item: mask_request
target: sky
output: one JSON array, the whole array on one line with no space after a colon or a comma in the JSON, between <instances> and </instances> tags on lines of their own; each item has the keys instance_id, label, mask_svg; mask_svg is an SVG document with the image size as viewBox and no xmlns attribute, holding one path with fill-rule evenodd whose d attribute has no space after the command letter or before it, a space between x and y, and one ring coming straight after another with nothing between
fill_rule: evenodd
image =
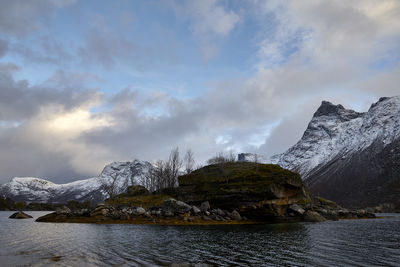
<instances>
[{"instance_id":1,"label":"sky","mask_svg":"<svg viewBox=\"0 0 400 267\"><path fill-rule=\"evenodd\" d=\"M198 164L202 164L220 151L250 152L268 156L283 152L299 140L317 108L325 100L359 111L367 111L370 105L381 97L400 95L400 0L287 0L190 0L94 1L64 0L0 0L0 184L14 177L38 177L59 183L97 176L106 164L115 161L130 161L134 159L153 161L167 158L171 150L178 146L182 155L190 148Z\"/></svg>"}]
</instances>

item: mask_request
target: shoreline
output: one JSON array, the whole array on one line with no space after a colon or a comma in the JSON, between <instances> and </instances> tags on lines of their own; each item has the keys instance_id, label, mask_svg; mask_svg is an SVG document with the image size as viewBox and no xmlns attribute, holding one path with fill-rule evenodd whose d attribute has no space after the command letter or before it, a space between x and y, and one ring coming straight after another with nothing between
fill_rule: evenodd
<instances>
[{"instance_id":1,"label":"shoreline","mask_svg":"<svg viewBox=\"0 0 400 267\"><path fill-rule=\"evenodd\" d=\"M164 218L155 218L137 217L124 220L101 217L66 217L62 218L58 217L52 217L44 218L48 215L53 215L49 213L35 220L35 222L46 223L65 223L88 224L116 224L139 225L150 225L173 226L187 226L232 225L250 225L273 224L280 224L301 223L308 222L300 219L294 220L275 220L267 221L245 220L234 220L226 221L208 220L204 220L201 218L191 218L191 220L185 220L179 217ZM377 216L373 218L364 217L362 218L352 218L340 217L337 221L359 220L376 219L383 219L394 216ZM312 221L307 223L313 223Z\"/></svg>"}]
</instances>

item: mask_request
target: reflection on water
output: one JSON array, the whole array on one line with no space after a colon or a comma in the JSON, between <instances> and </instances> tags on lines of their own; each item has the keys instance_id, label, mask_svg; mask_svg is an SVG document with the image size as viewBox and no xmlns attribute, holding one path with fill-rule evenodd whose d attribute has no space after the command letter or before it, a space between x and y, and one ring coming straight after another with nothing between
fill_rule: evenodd
<instances>
[{"instance_id":1,"label":"reflection on water","mask_svg":"<svg viewBox=\"0 0 400 267\"><path fill-rule=\"evenodd\" d=\"M175 262L189 262L193 264L199 263L211 265L264 266L397 266L400 258L400 216L396 215L384 219L368 220L353 220L313 224L308 223L234 226L165 226L129 225L56 224L48 223L35 223L34 219L24 220L11 220L7 217L13 212L0 212L0 266L46 266L50 265L65 266L167 266ZM36 218L47 212L28 212Z\"/></svg>"}]
</instances>

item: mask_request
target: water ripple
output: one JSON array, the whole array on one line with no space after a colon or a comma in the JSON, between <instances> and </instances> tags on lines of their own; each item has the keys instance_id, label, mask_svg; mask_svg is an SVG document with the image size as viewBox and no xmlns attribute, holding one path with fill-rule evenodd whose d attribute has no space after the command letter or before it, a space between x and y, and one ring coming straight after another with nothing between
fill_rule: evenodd
<instances>
[{"instance_id":1,"label":"water ripple","mask_svg":"<svg viewBox=\"0 0 400 267\"><path fill-rule=\"evenodd\" d=\"M165 226L66 224L36 223L32 220L8 220L9 212L0 212L0 246L1 244L0 257L1 266L47 266L51 265L62 266L167 266L175 262L189 262L193 264L200 264L224 266L397 266L400 259L400 215L393 215L384 219L374 220L353 220L321 223L315 224L310 223L234 226ZM43 212L29 212L36 218L44 214Z\"/></svg>"}]
</instances>

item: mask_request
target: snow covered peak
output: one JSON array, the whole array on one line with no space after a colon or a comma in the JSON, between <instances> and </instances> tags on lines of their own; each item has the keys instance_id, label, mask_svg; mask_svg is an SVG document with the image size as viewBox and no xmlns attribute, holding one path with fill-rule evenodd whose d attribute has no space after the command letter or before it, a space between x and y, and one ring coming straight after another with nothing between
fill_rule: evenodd
<instances>
[{"instance_id":1,"label":"snow covered peak","mask_svg":"<svg viewBox=\"0 0 400 267\"><path fill-rule=\"evenodd\" d=\"M54 186L55 184L51 182L40 178L32 177L15 177L11 179L10 183L13 184L17 185L18 184L30 184L32 187L43 188Z\"/></svg>"},{"instance_id":2,"label":"snow covered peak","mask_svg":"<svg viewBox=\"0 0 400 267\"><path fill-rule=\"evenodd\" d=\"M340 105L334 105L330 102L324 101L315 113L300 141L283 153L276 155L271 158L272 162L280 165L285 168L299 172L305 180L310 172L330 161L336 158L344 158L357 151L361 151L368 147L375 142L379 142L385 145L400 137L400 96L383 98L372 105L368 112L360 113L347 109Z\"/></svg>"},{"instance_id":3,"label":"snow covered peak","mask_svg":"<svg viewBox=\"0 0 400 267\"><path fill-rule=\"evenodd\" d=\"M65 203L71 200L86 201L91 201L96 204L104 199L107 195L101 189L102 182L106 182L115 177L117 178L117 185L119 193L124 191L128 185L140 183L141 179L148 169L147 167L152 166L149 162L135 160L131 162L115 162L107 164L99 176L83 180L78 180L70 183L62 184L56 184L43 179L31 177L15 177L9 182L0 186L0 196L10 197L16 201L44 202L55 203Z\"/></svg>"},{"instance_id":4,"label":"snow covered peak","mask_svg":"<svg viewBox=\"0 0 400 267\"><path fill-rule=\"evenodd\" d=\"M109 164L105 166L103 170L99 176L100 179L107 179L114 176L123 177L129 184L130 185L134 185L140 183L140 180L150 167L152 167L151 163L145 161L141 161L136 159L131 162L114 162Z\"/></svg>"},{"instance_id":5,"label":"snow covered peak","mask_svg":"<svg viewBox=\"0 0 400 267\"><path fill-rule=\"evenodd\" d=\"M359 113L354 111L354 110L349 109L345 109L342 105L335 105L330 102L326 101L322 101L321 105L314 114L314 118L319 117L326 116L332 118L336 118L340 120L341 121L348 121L358 117L362 116L363 113Z\"/></svg>"},{"instance_id":6,"label":"snow covered peak","mask_svg":"<svg viewBox=\"0 0 400 267\"><path fill-rule=\"evenodd\" d=\"M241 153L239 154L238 155L238 162L251 162L264 163L268 163L270 162L269 158L265 157L266 156L250 153Z\"/></svg>"}]
</instances>

